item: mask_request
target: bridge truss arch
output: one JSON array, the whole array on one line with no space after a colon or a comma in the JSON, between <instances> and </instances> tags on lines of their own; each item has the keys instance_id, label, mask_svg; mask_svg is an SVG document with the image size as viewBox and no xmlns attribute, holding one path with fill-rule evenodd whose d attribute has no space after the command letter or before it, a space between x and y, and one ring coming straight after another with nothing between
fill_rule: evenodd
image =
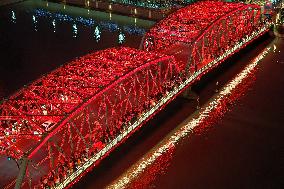
<instances>
[{"instance_id":1,"label":"bridge truss arch","mask_svg":"<svg viewBox=\"0 0 284 189\"><path fill-rule=\"evenodd\" d=\"M0 181L0 188L13 188L16 182L16 187L31 188L43 188L47 185L56 188L64 188L69 186L94 166L104 157L174 98L185 90L190 84L268 30L270 23L264 23L261 18L260 8L256 5L248 5L241 3L229 3L214 1L201 1L183 8L156 24L145 36L141 44L141 50L124 47L107 49L84 56L62 66L20 90L0 104L0 156L12 157L16 162L19 168L11 168L11 173L18 173L2 186Z\"/></svg>"},{"instance_id":2,"label":"bridge truss arch","mask_svg":"<svg viewBox=\"0 0 284 189\"><path fill-rule=\"evenodd\" d=\"M138 128L149 116L142 118L143 114L151 109L175 85L179 82L177 77L179 69L174 57L156 53L147 52L125 47L113 48L86 55L59 68L36 81L21 90L0 105L1 154L14 158L18 162L25 160L24 170L18 178L23 184L22 188L41 188L45 185L55 186L54 182L50 182L51 177L55 182L57 178L61 181L75 174L80 174L74 170L83 162L93 158L94 163L98 161L111 151L114 147L127 138L129 133L135 130L133 123ZM57 187L66 187L74 179L71 179ZM96 164L87 164L88 169ZM86 171L85 167L82 171Z\"/></svg>"},{"instance_id":3,"label":"bridge truss arch","mask_svg":"<svg viewBox=\"0 0 284 189\"><path fill-rule=\"evenodd\" d=\"M219 2L201 1L183 8L175 12L165 19L156 24L145 36L142 45L142 49L149 51L155 51L167 54L173 54L181 62L181 67L185 74L189 76L209 63L239 42L245 37L251 36L253 32L259 29L264 25L261 16L261 8L257 5L252 5L241 3L233 3Z\"/></svg>"}]
</instances>

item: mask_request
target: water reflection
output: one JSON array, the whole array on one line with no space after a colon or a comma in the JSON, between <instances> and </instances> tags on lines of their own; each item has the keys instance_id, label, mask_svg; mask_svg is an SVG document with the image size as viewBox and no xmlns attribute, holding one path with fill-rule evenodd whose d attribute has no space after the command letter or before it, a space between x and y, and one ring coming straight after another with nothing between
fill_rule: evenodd
<instances>
[{"instance_id":1,"label":"water reflection","mask_svg":"<svg viewBox=\"0 0 284 189\"><path fill-rule=\"evenodd\" d=\"M94 36L96 40L96 42L99 42L101 37L101 32L98 26L97 25L94 32Z\"/></svg>"},{"instance_id":2,"label":"water reflection","mask_svg":"<svg viewBox=\"0 0 284 189\"><path fill-rule=\"evenodd\" d=\"M16 23L16 16L14 11L11 11L12 15L11 17L11 21L14 23Z\"/></svg>"},{"instance_id":3,"label":"water reflection","mask_svg":"<svg viewBox=\"0 0 284 189\"><path fill-rule=\"evenodd\" d=\"M166 173L170 165L175 153L176 149L174 146L171 146L163 155L158 157L151 165L151 166L146 167L142 174L138 177L140 178L138 179L133 180L127 188L132 189L132 188L139 189L152 188L149 186L153 185L153 184L158 178Z\"/></svg>"},{"instance_id":4,"label":"water reflection","mask_svg":"<svg viewBox=\"0 0 284 189\"><path fill-rule=\"evenodd\" d=\"M220 120L229 109L230 106L232 105L246 93L256 79L255 75L259 64L264 57L269 53L271 47L267 47L248 65L234 78L229 83L224 86L222 90L203 107L201 108L199 112L187 121L184 122L175 129L169 136L164 139L153 149L149 152L141 159L110 185L106 188L147 188L151 182L155 181L156 177L161 174L161 166L156 165L162 165L163 170L167 166L169 166L170 161L172 158L172 154L182 140L186 139L192 133L202 134L209 127L214 123ZM147 177L146 182L144 177ZM168 162L165 165L164 162Z\"/></svg>"},{"instance_id":5,"label":"water reflection","mask_svg":"<svg viewBox=\"0 0 284 189\"><path fill-rule=\"evenodd\" d=\"M137 21L137 18L134 19L135 25L135 26L123 25L125 26L120 26L116 23L111 21L112 16L110 12L110 15L109 13L110 21L100 21L98 22L93 19L89 18L80 17L75 17L75 18L65 14L57 13L53 13L43 9L35 9L34 12L35 16L41 18L48 18L57 21L61 22L65 22L76 23L81 24L87 27L93 27L97 26L102 29L110 31L110 32L121 31L125 32L131 35L133 35L133 34L142 36L144 35L146 31L144 28L140 28L136 26ZM124 37L125 39L125 35L123 33Z\"/></svg>"},{"instance_id":6,"label":"water reflection","mask_svg":"<svg viewBox=\"0 0 284 189\"><path fill-rule=\"evenodd\" d=\"M34 29L34 31L38 31L37 24L37 20L35 16L33 15L32 17Z\"/></svg>"},{"instance_id":7,"label":"water reflection","mask_svg":"<svg viewBox=\"0 0 284 189\"><path fill-rule=\"evenodd\" d=\"M120 31L118 38L118 43L121 44L125 42L125 35Z\"/></svg>"},{"instance_id":8,"label":"water reflection","mask_svg":"<svg viewBox=\"0 0 284 189\"><path fill-rule=\"evenodd\" d=\"M0 71L1 79L8 89L4 96L20 88L22 84L26 84L42 74L50 71L58 65L62 64L66 61L94 50L99 50L119 45L118 38L125 44L132 47L138 47L141 39L145 31L155 22L137 19L137 26L134 26L134 18L112 14L112 21L109 21L109 13L90 10L89 16L86 9L59 4L49 2L49 7L45 9L47 1L28 0L17 4L0 7L0 47L2 57L7 61L1 64ZM12 78L16 69L20 76ZM50 56L47 59L47 54L53 54L54 57ZM44 65L37 63L44 61ZM70 51L75 52L67 55ZM34 67L32 70L28 66ZM24 55L28 52L29 56ZM33 74L30 74L29 68Z\"/></svg>"},{"instance_id":9,"label":"water reflection","mask_svg":"<svg viewBox=\"0 0 284 189\"><path fill-rule=\"evenodd\" d=\"M53 27L53 31L55 34L56 30L56 23L54 18L52 22Z\"/></svg>"},{"instance_id":10,"label":"water reflection","mask_svg":"<svg viewBox=\"0 0 284 189\"><path fill-rule=\"evenodd\" d=\"M82 25L89 28L95 28L93 35L97 43L101 40L101 36L102 30L113 32L118 32L118 43L121 44L125 43L126 39L126 34L130 35L134 35L143 36L146 32L145 28L137 27L137 18L134 18L134 25L120 25L116 23L111 21L112 15L110 12L109 15L110 21L97 21L91 18L85 18L80 16L76 17L73 17L66 14L55 12L51 12L47 10L37 8L32 10L32 23L34 31L38 31L39 22L47 22L41 19L47 18L51 20L52 31L56 34L56 25L60 22L66 22L72 24L72 37L77 39L78 35L78 25ZM15 11L11 10L11 21L16 24L16 16Z\"/></svg>"},{"instance_id":11,"label":"water reflection","mask_svg":"<svg viewBox=\"0 0 284 189\"><path fill-rule=\"evenodd\" d=\"M77 25L75 24L73 24L72 28L73 26L73 31L72 29L73 33L73 37L76 38L78 33Z\"/></svg>"}]
</instances>

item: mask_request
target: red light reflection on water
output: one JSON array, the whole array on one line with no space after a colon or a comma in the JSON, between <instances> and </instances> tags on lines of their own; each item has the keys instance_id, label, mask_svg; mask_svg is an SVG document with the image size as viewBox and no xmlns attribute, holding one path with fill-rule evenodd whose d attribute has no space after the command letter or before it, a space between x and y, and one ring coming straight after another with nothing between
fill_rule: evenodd
<instances>
[{"instance_id":1,"label":"red light reflection on water","mask_svg":"<svg viewBox=\"0 0 284 189\"><path fill-rule=\"evenodd\" d=\"M248 65L235 77L223 87L223 89L210 100L206 105L202 107L198 113L187 122L180 125L168 136L162 140L159 144L150 151L141 159L110 185L106 188L141 188L149 187L157 178L165 172L170 164L174 152L179 142L190 134L190 133L201 134L222 118L226 112L228 112L230 107L235 104L237 100L244 96L250 87L256 79L255 75L260 61L267 55L271 48L272 47L267 47Z\"/></svg>"},{"instance_id":2,"label":"red light reflection on water","mask_svg":"<svg viewBox=\"0 0 284 189\"><path fill-rule=\"evenodd\" d=\"M160 175L165 174L171 162L175 150L175 146L170 146L163 154L159 156L148 166L146 166L143 172L143 174L141 174L136 178L138 179L133 179L126 188L133 188L138 189L151 188L149 187Z\"/></svg>"}]
</instances>

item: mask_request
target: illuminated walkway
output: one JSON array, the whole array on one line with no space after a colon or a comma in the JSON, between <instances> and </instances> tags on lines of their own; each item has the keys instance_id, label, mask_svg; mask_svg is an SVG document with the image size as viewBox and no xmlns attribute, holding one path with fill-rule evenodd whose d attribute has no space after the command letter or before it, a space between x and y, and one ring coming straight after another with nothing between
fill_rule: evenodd
<instances>
[{"instance_id":1,"label":"illuminated walkway","mask_svg":"<svg viewBox=\"0 0 284 189\"><path fill-rule=\"evenodd\" d=\"M199 110L194 114L186 119L178 126L158 144L146 154L117 179L105 188L113 189L134 188L144 188L157 179L167 167L172 158L174 152L182 140L187 140L189 136L193 133L208 127L217 120L221 119L228 110L231 105L245 94L250 87L254 80L255 74L263 58L271 51L272 47L270 46L266 48L236 76L231 80L215 95ZM193 173L196 170L192 170Z\"/></svg>"}]
</instances>

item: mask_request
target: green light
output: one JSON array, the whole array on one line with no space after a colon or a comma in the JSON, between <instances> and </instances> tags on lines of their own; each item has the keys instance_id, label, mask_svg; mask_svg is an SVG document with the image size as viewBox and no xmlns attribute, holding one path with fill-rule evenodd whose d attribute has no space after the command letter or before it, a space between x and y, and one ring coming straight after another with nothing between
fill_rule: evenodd
<instances>
[{"instance_id":1,"label":"green light","mask_svg":"<svg viewBox=\"0 0 284 189\"><path fill-rule=\"evenodd\" d=\"M185 5L190 4L196 1L197 0L192 0L174 1L154 1L136 0L109 0L109 2L114 3L125 4L140 7L150 8L155 9L160 9L169 8L173 6L180 5Z\"/></svg>"}]
</instances>

